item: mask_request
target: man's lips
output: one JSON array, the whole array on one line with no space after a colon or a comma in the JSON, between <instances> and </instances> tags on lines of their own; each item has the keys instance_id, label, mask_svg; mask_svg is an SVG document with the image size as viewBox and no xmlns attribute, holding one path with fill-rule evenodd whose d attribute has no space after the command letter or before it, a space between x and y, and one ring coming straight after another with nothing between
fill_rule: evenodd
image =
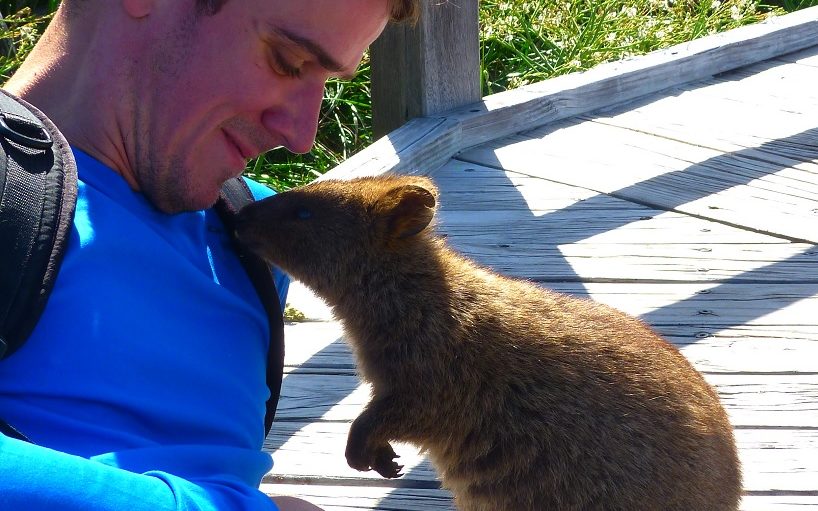
<instances>
[{"instance_id":1,"label":"man's lips","mask_svg":"<svg viewBox=\"0 0 818 511\"><path fill-rule=\"evenodd\" d=\"M229 132L223 129L223 131L228 141L234 146L241 157L245 162L251 159L261 152L257 151L252 147L242 142L238 137L234 136Z\"/></svg>"}]
</instances>

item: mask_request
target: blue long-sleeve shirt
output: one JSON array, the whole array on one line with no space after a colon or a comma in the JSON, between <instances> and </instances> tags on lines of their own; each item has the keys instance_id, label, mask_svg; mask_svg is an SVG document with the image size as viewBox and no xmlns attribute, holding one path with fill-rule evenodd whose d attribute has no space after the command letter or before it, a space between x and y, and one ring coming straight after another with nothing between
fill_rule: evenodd
<instances>
[{"instance_id":1,"label":"blue long-sleeve shirt","mask_svg":"<svg viewBox=\"0 0 818 511\"><path fill-rule=\"evenodd\" d=\"M265 378L269 330L265 312L225 233L221 222L213 209L172 215L160 213L140 194L133 192L119 175L82 152L75 150L79 175L78 199L73 228L63 263L45 311L29 340L15 354L0 362L0 417L28 437L31 444L0 435L0 509L156 510L275 509L271 501L256 488L272 464L269 455L260 451L264 436L265 402L269 394ZM288 280L277 273L277 288L284 304ZM256 197L272 194L263 186L249 182Z\"/></svg>"}]
</instances>

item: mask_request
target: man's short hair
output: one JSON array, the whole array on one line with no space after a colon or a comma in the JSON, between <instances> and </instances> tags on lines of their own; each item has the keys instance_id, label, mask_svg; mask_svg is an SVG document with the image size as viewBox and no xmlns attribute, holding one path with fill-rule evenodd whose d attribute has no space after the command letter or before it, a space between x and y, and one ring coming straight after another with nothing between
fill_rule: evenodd
<instances>
[{"instance_id":1,"label":"man's short hair","mask_svg":"<svg viewBox=\"0 0 818 511\"><path fill-rule=\"evenodd\" d=\"M420 5L421 0L389 0L390 4L390 16L392 21L397 22L408 22L413 23L417 21L420 15L421 6Z\"/></svg>"},{"instance_id":2,"label":"man's short hair","mask_svg":"<svg viewBox=\"0 0 818 511\"><path fill-rule=\"evenodd\" d=\"M401 22L406 21L411 22L415 22L418 18L420 14L420 0L388 0L390 4L390 17L393 22ZM200 14L207 15L212 15L217 13L228 0L196 0L197 9Z\"/></svg>"}]
</instances>

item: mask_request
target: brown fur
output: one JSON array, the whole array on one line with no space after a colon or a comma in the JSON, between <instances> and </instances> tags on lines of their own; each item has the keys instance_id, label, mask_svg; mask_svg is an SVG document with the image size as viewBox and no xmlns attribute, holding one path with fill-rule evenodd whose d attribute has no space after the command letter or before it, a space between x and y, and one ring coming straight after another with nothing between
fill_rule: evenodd
<instances>
[{"instance_id":1,"label":"brown fur","mask_svg":"<svg viewBox=\"0 0 818 511\"><path fill-rule=\"evenodd\" d=\"M237 234L243 242L327 299L345 328L363 378L373 384L372 400L351 426L346 453L349 465L360 470L374 469L389 478L400 474L389 441L409 441L427 451L446 487L453 491L458 508L471 511L668 510L689 511L736 510L740 499L740 471L731 427L715 392L679 352L640 321L605 305L548 291L525 281L500 276L453 252L427 226L433 217L437 193L431 181L416 177L382 177L318 182L257 203L243 210Z\"/></svg>"}]
</instances>

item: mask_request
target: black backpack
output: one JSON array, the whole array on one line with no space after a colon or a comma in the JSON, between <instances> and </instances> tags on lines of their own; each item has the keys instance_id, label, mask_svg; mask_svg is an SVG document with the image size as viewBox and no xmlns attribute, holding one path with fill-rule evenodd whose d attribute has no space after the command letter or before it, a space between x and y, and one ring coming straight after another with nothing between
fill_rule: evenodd
<instances>
[{"instance_id":1,"label":"black backpack","mask_svg":"<svg viewBox=\"0 0 818 511\"><path fill-rule=\"evenodd\" d=\"M58 272L72 226L77 194L77 172L71 149L62 134L44 114L28 103L0 89L0 360L13 354L28 338L42 313ZM265 262L236 245L237 253L263 304L269 319L270 333L267 367L267 383L271 395L266 404L265 432L269 433L279 396L283 370L283 317L271 270ZM230 233L236 212L254 199L243 178L236 178L225 183L215 208ZM22 437L0 419L0 433Z\"/></svg>"}]
</instances>

